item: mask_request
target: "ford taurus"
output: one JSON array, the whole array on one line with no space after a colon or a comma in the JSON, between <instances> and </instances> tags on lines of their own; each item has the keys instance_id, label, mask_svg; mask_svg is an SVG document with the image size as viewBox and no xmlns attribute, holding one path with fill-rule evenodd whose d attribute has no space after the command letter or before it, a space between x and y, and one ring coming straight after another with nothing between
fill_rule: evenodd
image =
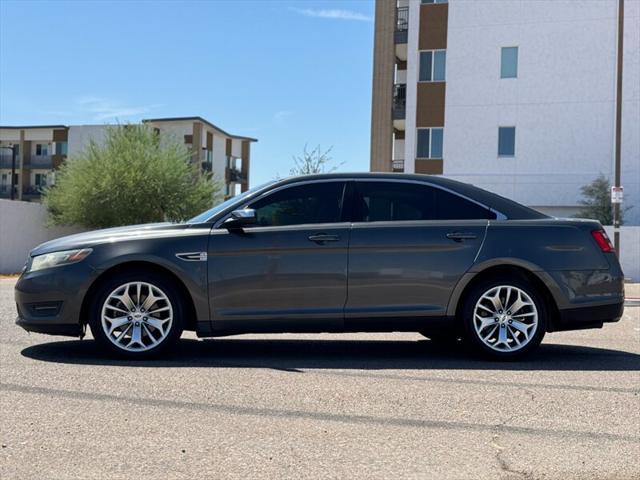
<instances>
[{"instance_id":1,"label":"ford taurus","mask_svg":"<svg viewBox=\"0 0 640 480\"><path fill-rule=\"evenodd\" d=\"M183 330L195 331L199 337L261 332L315 332L416 331L435 341L460 339L484 354L503 359L518 357L538 347L546 332L599 327L620 319L623 309L623 275L613 248L601 225L597 221L553 218L476 187L440 177L400 174L328 174L292 178L253 188L183 223L143 225L108 229L64 237L40 245L32 251L14 291L18 309L17 324L28 331L82 337L88 325L98 345L115 354L138 359L161 354L177 343Z\"/></svg>"}]
</instances>

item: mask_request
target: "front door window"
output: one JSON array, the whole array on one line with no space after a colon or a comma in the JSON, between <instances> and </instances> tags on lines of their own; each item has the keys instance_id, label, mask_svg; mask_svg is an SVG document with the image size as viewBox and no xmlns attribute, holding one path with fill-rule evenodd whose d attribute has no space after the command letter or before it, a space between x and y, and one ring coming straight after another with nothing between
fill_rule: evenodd
<instances>
[{"instance_id":1,"label":"front door window","mask_svg":"<svg viewBox=\"0 0 640 480\"><path fill-rule=\"evenodd\" d=\"M249 207L256 210L257 226L283 226L307 224L336 223L340 221L344 190L344 182L320 182L289 187L283 189L256 201Z\"/></svg>"}]
</instances>

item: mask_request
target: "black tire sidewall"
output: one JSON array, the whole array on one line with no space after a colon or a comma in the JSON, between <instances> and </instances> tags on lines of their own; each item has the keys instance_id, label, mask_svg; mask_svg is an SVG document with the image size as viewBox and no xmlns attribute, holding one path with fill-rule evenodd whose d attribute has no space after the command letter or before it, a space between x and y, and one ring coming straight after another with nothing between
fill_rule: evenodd
<instances>
[{"instance_id":1,"label":"black tire sidewall","mask_svg":"<svg viewBox=\"0 0 640 480\"><path fill-rule=\"evenodd\" d=\"M546 333L548 312L543 298L531 283L523 279L508 277L498 277L483 281L472 287L466 297L462 312L462 318L467 342L475 351L493 359L506 360L520 358L538 347ZM533 338L525 347L513 352L502 352L494 350L482 341L475 330L473 320L474 308L480 297L490 289L502 285L514 286L521 289L527 293L533 301L538 313L538 326Z\"/></svg>"},{"instance_id":2,"label":"black tire sidewall","mask_svg":"<svg viewBox=\"0 0 640 480\"><path fill-rule=\"evenodd\" d=\"M101 348L115 356L133 359L140 359L151 358L166 352L176 345L183 331L185 306L183 298L173 280L164 275L153 274L144 272L127 272L114 275L102 283L91 300L91 307L89 311L89 325L94 338ZM101 315L103 305L107 298L115 289L123 284L136 281L145 282L156 286L166 294L173 310L173 318L169 333L166 338L153 348L142 352L132 352L121 349L111 342L102 328Z\"/></svg>"}]
</instances>

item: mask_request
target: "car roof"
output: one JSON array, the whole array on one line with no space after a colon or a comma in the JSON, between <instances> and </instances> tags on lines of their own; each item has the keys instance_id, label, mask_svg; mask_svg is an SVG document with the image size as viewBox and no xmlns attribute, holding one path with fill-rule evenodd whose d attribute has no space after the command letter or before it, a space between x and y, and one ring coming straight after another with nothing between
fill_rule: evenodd
<instances>
[{"instance_id":1,"label":"car roof","mask_svg":"<svg viewBox=\"0 0 640 480\"><path fill-rule=\"evenodd\" d=\"M298 182L302 180L309 181L328 179L362 180L373 179L377 180L382 179L411 181L428 183L454 192L474 200L505 215L509 219L533 219L548 218L548 216L514 201L470 184L439 176L420 174L373 172L339 173L331 173L315 174L289 177L282 180L276 184L284 184Z\"/></svg>"}]
</instances>

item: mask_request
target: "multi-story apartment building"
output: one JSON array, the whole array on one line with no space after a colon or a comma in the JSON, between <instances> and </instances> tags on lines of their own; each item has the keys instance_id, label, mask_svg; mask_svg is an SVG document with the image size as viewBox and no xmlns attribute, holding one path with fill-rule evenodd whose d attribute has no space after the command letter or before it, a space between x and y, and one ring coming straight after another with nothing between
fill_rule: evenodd
<instances>
[{"instance_id":1,"label":"multi-story apartment building","mask_svg":"<svg viewBox=\"0 0 640 480\"><path fill-rule=\"evenodd\" d=\"M371 170L440 174L480 186L553 215L568 216L577 213L581 196L580 187L593 181L601 173L612 179L614 171L618 16L618 0L575 0L567 1L501 0L497 1L443 0L376 0L371 155ZM634 206L625 216L627 224L640 224L640 1L625 1L624 26L621 165L626 205Z\"/></svg>"},{"instance_id":2,"label":"multi-story apartment building","mask_svg":"<svg viewBox=\"0 0 640 480\"><path fill-rule=\"evenodd\" d=\"M163 118L142 120L157 130L160 135L169 134L183 140L192 151L192 161L200 166L205 171L212 172L225 183L225 196L230 197L247 190L249 186L250 160L251 143L258 140L254 138L233 135L224 131L215 125L200 117L177 117L175 118Z\"/></svg>"},{"instance_id":3,"label":"multi-story apartment building","mask_svg":"<svg viewBox=\"0 0 640 480\"><path fill-rule=\"evenodd\" d=\"M104 139L107 125L51 125L47 126L0 126L0 198L11 198L11 175L14 170L14 198L21 200L39 200L42 188L55 183L55 171L67 157L71 157L85 148L91 140L100 144ZM142 120L152 127L161 135L170 135L186 144L192 152L191 160L205 172L212 172L224 185L224 195L230 197L248 189L251 143L258 140L252 138L230 134L204 119L200 117L178 117ZM15 148L15 162L12 157L13 153L11 148Z\"/></svg>"},{"instance_id":4,"label":"multi-story apartment building","mask_svg":"<svg viewBox=\"0 0 640 480\"><path fill-rule=\"evenodd\" d=\"M0 198L11 198L11 179L12 171L14 176L13 185L15 199L26 200L39 199L41 188L51 184L54 177L53 173L67 157L69 127L62 125L44 125L40 126L0 126ZM15 158L12 150L15 149Z\"/></svg>"}]
</instances>

